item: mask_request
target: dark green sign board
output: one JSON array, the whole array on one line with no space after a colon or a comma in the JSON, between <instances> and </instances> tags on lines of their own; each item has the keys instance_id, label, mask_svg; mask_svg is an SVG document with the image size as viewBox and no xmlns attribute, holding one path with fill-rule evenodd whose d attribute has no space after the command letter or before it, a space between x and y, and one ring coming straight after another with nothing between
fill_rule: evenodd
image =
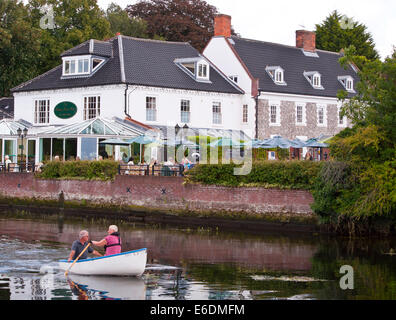
<instances>
[{"instance_id":1,"label":"dark green sign board","mask_svg":"<svg viewBox=\"0 0 396 320\"><path fill-rule=\"evenodd\" d=\"M69 102L65 101L67 102L62 102L56 105L54 109L54 112L57 117L63 119L67 119L73 117L77 112L77 108L75 104L71 102Z\"/></svg>"}]
</instances>

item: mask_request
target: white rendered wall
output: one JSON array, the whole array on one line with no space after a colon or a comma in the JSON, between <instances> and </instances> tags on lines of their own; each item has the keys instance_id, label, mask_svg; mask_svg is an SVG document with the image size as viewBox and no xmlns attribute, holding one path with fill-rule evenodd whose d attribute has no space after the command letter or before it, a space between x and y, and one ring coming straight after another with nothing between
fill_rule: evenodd
<instances>
[{"instance_id":1,"label":"white rendered wall","mask_svg":"<svg viewBox=\"0 0 396 320\"><path fill-rule=\"evenodd\" d=\"M190 121L188 127L243 130L248 136L253 137L254 121L254 106L249 106L248 124L242 124L242 104L249 104L251 99L241 94L229 94L159 88L129 85L127 93L128 101L127 112L134 119L145 124L175 126L176 124L185 125L181 121L180 101L183 99L190 100ZM107 86L50 90L14 93L15 101L14 120L23 119L37 126L63 125L83 122L84 96L101 96L101 116L107 118L118 117L122 119L125 117L125 91L126 85ZM34 124L34 106L37 99L50 99L50 124ZM65 101L73 102L77 107L77 113L71 119L61 119L55 116L54 109L57 104ZM157 115L157 121L146 121L146 96L156 97ZM213 124L212 108L213 102L221 102L222 116L222 124Z\"/></svg>"},{"instance_id":2,"label":"white rendered wall","mask_svg":"<svg viewBox=\"0 0 396 320\"><path fill-rule=\"evenodd\" d=\"M226 41L225 37L213 37L204 50L203 55L206 57L227 76L237 76L238 80L237 84L245 93L243 100L243 104L248 104L248 123L246 124L241 123L241 130L244 130L253 139L255 135L256 104L254 98L252 98L252 81L248 73Z\"/></svg>"},{"instance_id":3,"label":"white rendered wall","mask_svg":"<svg viewBox=\"0 0 396 320\"><path fill-rule=\"evenodd\" d=\"M114 85L112 86L106 86L64 89L37 91L14 93L14 119L16 120L23 119L37 126L43 126L43 124L34 124L34 112L35 100L48 99L50 100L50 120L48 125L61 125L77 123L83 121L84 102L84 96L101 96L101 116L108 118L115 116L122 118L124 118L124 95L125 85ZM54 109L57 104L66 101L74 103L77 107L77 112L72 118L66 119L61 119L54 115Z\"/></svg>"}]
</instances>

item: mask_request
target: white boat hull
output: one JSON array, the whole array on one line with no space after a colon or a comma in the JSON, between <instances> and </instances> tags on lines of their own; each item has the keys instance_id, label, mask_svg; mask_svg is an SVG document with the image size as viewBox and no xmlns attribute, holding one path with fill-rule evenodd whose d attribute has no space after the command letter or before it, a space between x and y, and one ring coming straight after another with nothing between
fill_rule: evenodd
<instances>
[{"instance_id":1,"label":"white boat hull","mask_svg":"<svg viewBox=\"0 0 396 320\"><path fill-rule=\"evenodd\" d=\"M138 276L142 275L145 269L147 260L147 248L131 251L113 255L80 260L76 262L72 268L68 272L69 274L88 275L101 275L124 276ZM69 269L72 264L73 260L71 262L67 262L67 260L59 260L59 268L65 271Z\"/></svg>"}]
</instances>

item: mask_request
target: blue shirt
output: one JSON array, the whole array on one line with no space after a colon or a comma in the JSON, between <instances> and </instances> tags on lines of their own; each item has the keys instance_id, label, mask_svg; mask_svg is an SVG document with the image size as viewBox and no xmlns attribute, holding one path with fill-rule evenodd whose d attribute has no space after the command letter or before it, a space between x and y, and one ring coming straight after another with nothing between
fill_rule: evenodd
<instances>
[{"instance_id":1,"label":"blue shirt","mask_svg":"<svg viewBox=\"0 0 396 320\"><path fill-rule=\"evenodd\" d=\"M72 260L75 260L80 254L88 244L88 242L85 242L83 246L79 240L75 240L72 245L71 251L75 251L74 257L73 255ZM90 253L94 252L92 247L89 247L81 256L79 259L79 260L83 259L87 259L88 255L88 251Z\"/></svg>"}]
</instances>

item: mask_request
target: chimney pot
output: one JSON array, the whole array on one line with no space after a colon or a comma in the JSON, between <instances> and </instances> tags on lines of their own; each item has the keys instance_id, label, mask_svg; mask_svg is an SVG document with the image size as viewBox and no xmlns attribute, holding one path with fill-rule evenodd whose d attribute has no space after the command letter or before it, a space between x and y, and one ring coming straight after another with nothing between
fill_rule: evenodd
<instances>
[{"instance_id":1,"label":"chimney pot","mask_svg":"<svg viewBox=\"0 0 396 320\"><path fill-rule=\"evenodd\" d=\"M214 36L222 36L227 38L231 37L231 16L223 14L220 14L215 16L214 21Z\"/></svg>"},{"instance_id":2,"label":"chimney pot","mask_svg":"<svg viewBox=\"0 0 396 320\"><path fill-rule=\"evenodd\" d=\"M304 49L305 51L309 51L314 52L316 49L316 36L315 32L304 30L297 30L296 33L296 47Z\"/></svg>"}]
</instances>

